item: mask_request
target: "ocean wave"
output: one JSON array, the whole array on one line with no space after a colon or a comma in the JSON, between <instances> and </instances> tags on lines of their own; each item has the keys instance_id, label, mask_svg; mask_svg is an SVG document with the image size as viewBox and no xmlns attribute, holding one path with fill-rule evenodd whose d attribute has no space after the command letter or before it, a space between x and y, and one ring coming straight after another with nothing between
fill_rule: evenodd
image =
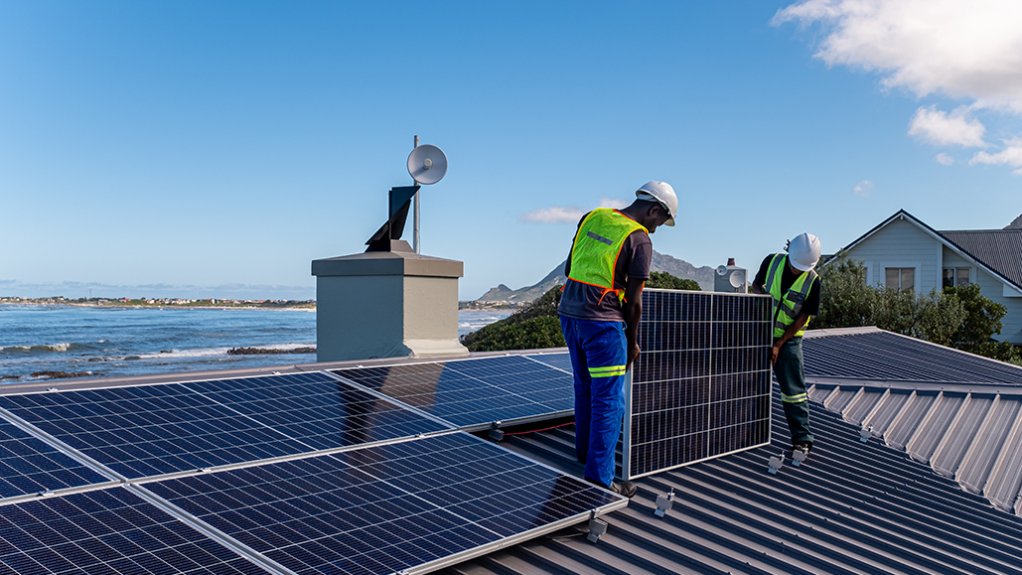
<instances>
[{"instance_id":1,"label":"ocean wave","mask_svg":"<svg viewBox=\"0 0 1022 575\"><path fill-rule=\"evenodd\" d=\"M51 353L62 353L74 350L90 349L91 345L65 342L50 344L16 345L0 346L0 354L23 355Z\"/></svg>"},{"instance_id":2,"label":"ocean wave","mask_svg":"<svg viewBox=\"0 0 1022 575\"><path fill-rule=\"evenodd\" d=\"M216 348L177 349L165 350L155 353L148 353L129 356L133 359L167 359L200 358L208 357L227 356L229 350L235 348L229 347L214 347ZM279 350L284 350L305 347L314 347L316 343L286 343L280 344L237 346L254 349Z\"/></svg>"}]
</instances>

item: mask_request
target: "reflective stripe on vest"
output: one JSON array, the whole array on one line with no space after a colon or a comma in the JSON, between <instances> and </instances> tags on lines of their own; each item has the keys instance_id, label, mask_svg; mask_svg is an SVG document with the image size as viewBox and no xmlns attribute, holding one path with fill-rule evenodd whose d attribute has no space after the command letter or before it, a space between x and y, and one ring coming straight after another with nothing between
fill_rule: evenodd
<instances>
[{"instance_id":1,"label":"reflective stripe on vest","mask_svg":"<svg viewBox=\"0 0 1022 575\"><path fill-rule=\"evenodd\" d=\"M788 326L792 325L799 315L815 279L817 275L814 269L801 273L785 294L781 295L781 284L783 273L783 266L788 265L786 254L775 254L770 263L765 283L774 302L774 312L773 335L774 339L781 338ZM808 318L806 324L794 335L799 337L804 335L805 329L809 323Z\"/></svg>"},{"instance_id":2,"label":"reflective stripe on vest","mask_svg":"<svg viewBox=\"0 0 1022 575\"><path fill-rule=\"evenodd\" d=\"M621 301L624 297L623 290L614 289L614 278L618 258L625 242L632 233L640 230L645 233L649 233L645 227L617 210L609 208L597 208L590 212L582 222L575 237L572 247L569 279L578 282L601 288L604 296L614 291Z\"/></svg>"}]
</instances>

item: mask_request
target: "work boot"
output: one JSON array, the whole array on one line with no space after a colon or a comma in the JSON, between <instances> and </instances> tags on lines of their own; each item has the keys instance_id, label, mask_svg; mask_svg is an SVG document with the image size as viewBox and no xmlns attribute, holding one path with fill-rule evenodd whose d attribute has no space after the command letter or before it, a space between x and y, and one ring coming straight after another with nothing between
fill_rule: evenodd
<instances>
[{"instance_id":1,"label":"work boot","mask_svg":"<svg viewBox=\"0 0 1022 575\"><path fill-rule=\"evenodd\" d=\"M799 442L793 445L791 453L792 457L792 465L796 466L800 466L808 457L814 445L810 442Z\"/></svg>"},{"instance_id":2,"label":"work boot","mask_svg":"<svg viewBox=\"0 0 1022 575\"><path fill-rule=\"evenodd\" d=\"M637 491L637 487L632 481L624 481L620 483L613 481L609 489L614 492L622 495L630 499L636 495Z\"/></svg>"}]
</instances>

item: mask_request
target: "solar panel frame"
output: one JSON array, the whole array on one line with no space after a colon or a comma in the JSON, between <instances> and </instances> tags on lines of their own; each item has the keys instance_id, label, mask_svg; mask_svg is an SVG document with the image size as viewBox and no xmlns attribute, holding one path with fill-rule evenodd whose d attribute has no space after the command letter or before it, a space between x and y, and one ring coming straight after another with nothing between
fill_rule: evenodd
<instances>
[{"instance_id":1,"label":"solar panel frame","mask_svg":"<svg viewBox=\"0 0 1022 575\"><path fill-rule=\"evenodd\" d=\"M584 520L628 505L627 499L461 431L332 453L177 478L142 480L137 487L289 571L303 575L314 573L417 573L435 570ZM561 499L548 499L539 488L533 489L533 505L496 507L478 497L491 480L494 500L505 495L504 487L514 488L523 474L540 485L569 486ZM543 512L554 514L558 518L509 535L495 531L541 504ZM462 471L477 473L453 487L437 475ZM518 463L519 468L494 473L487 463L494 461ZM565 510L562 501L574 502L577 507ZM464 517L474 511L481 520ZM459 498L457 511L449 498ZM388 469L397 471L394 477L385 476Z\"/></svg>"},{"instance_id":2,"label":"solar panel frame","mask_svg":"<svg viewBox=\"0 0 1022 575\"><path fill-rule=\"evenodd\" d=\"M625 386L626 410L623 424L618 476L624 479L633 479L762 446L769 443L772 422L770 417L771 377L769 350L772 343L771 298L764 295L676 290L648 289L643 292L643 316L639 329L640 356L628 373ZM751 440L741 441L727 433L740 427L751 436ZM730 369L731 365L752 364L752 369ZM755 317L751 320L735 321L735 314ZM745 395L732 393L744 389Z\"/></svg>"},{"instance_id":3,"label":"solar panel frame","mask_svg":"<svg viewBox=\"0 0 1022 575\"><path fill-rule=\"evenodd\" d=\"M330 369L331 373L348 383L392 399L422 413L444 421L462 430L475 431L504 426L522 424L568 416L573 413L573 390L570 372L522 355L495 355L491 356L412 362L406 361ZM526 383L520 380L527 373L546 374L537 387L533 382L531 389L523 389ZM445 395L444 401L439 402L429 399L437 395ZM518 378L519 382L507 382L508 378ZM503 403L500 407L492 407L498 401ZM515 363L502 366L501 361Z\"/></svg>"}]
</instances>

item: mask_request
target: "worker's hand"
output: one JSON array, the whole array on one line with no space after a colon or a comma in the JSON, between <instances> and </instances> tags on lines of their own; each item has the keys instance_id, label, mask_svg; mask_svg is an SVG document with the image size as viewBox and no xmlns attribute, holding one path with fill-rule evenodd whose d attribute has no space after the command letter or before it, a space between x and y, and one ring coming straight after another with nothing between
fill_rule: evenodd
<instances>
[{"instance_id":1,"label":"worker's hand","mask_svg":"<svg viewBox=\"0 0 1022 575\"><path fill-rule=\"evenodd\" d=\"M778 357L781 346L779 342L773 345L771 349L771 354L770 361L771 365L775 364Z\"/></svg>"},{"instance_id":2,"label":"worker's hand","mask_svg":"<svg viewBox=\"0 0 1022 575\"><path fill-rule=\"evenodd\" d=\"M631 345L628 351L628 368L630 368L633 363L639 356L641 351L639 345L636 343Z\"/></svg>"}]
</instances>

